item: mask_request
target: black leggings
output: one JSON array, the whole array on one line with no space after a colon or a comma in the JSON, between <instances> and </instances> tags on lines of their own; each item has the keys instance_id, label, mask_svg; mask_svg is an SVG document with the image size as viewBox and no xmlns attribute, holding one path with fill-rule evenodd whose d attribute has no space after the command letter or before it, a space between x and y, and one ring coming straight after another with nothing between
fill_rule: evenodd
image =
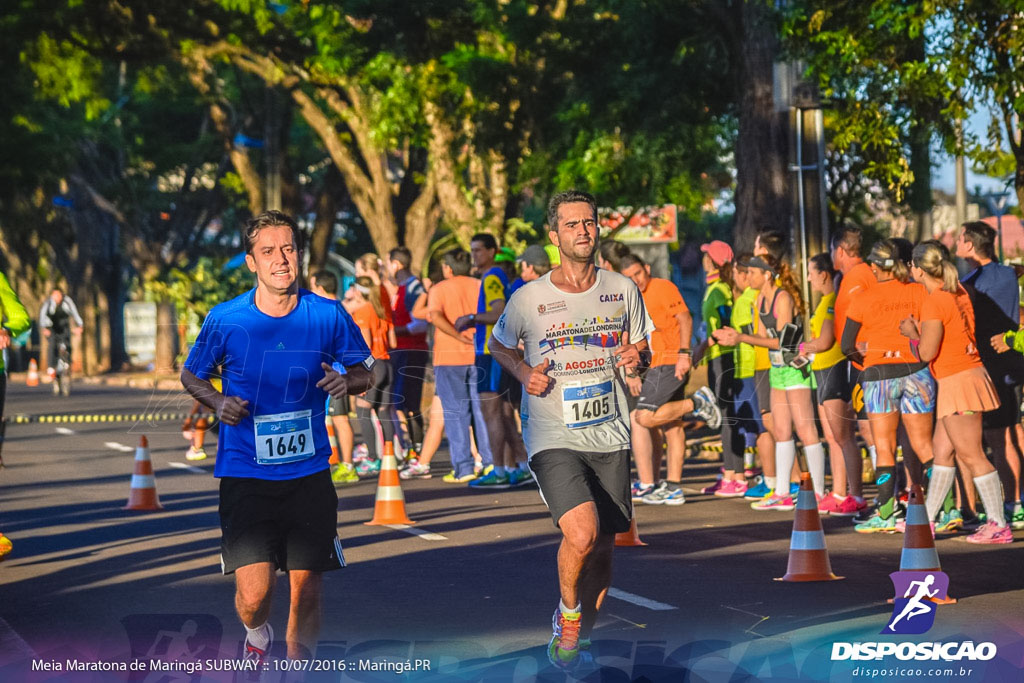
<instances>
[{"instance_id":1,"label":"black leggings","mask_svg":"<svg viewBox=\"0 0 1024 683\"><path fill-rule=\"evenodd\" d=\"M723 451L723 462L725 470L739 472L744 471L744 461L745 439L740 427L740 423L735 414L735 398L739 390L738 383L735 377L734 357L729 353L710 360L708 368L708 383L717 398L719 406L723 413L721 432Z\"/></svg>"},{"instance_id":2,"label":"black leggings","mask_svg":"<svg viewBox=\"0 0 1024 683\"><path fill-rule=\"evenodd\" d=\"M392 442L395 434L395 429L391 414L391 408L393 404L393 395L391 389L393 382L393 370L389 360L375 360L372 370L372 384L362 397L370 406L361 406L357 404L356 411L360 432L368 450L368 454L371 459L378 459L381 455L377 450L376 432L373 426L372 413L376 414L381 425L384 444Z\"/></svg>"}]
</instances>

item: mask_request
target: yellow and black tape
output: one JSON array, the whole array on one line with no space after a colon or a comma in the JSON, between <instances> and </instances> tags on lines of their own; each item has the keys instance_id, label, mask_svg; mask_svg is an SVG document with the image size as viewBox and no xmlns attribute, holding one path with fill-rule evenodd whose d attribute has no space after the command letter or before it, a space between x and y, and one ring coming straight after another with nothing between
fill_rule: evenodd
<instances>
[{"instance_id":1,"label":"yellow and black tape","mask_svg":"<svg viewBox=\"0 0 1024 683\"><path fill-rule=\"evenodd\" d=\"M723 452L723 447L721 443L705 443L695 446L695 449L702 452ZM756 447L745 447L745 453L756 453L757 451Z\"/></svg>"},{"instance_id":2,"label":"yellow and black tape","mask_svg":"<svg viewBox=\"0 0 1024 683\"><path fill-rule=\"evenodd\" d=\"M80 423L148 422L161 421L183 420L187 417L187 413L153 412L146 413L100 414L54 414L34 415L18 414L4 417L3 421L9 424L29 424L36 423L55 424Z\"/></svg>"}]
</instances>

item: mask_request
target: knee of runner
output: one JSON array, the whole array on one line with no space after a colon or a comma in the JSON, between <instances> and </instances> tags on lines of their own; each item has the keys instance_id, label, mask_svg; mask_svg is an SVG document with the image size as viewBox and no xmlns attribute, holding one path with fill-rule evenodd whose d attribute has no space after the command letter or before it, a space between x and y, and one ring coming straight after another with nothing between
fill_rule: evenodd
<instances>
[{"instance_id":1,"label":"knee of runner","mask_svg":"<svg viewBox=\"0 0 1024 683\"><path fill-rule=\"evenodd\" d=\"M650 428L654 426L654 411L646 408L638 408L635 412L637 424L646 428Z\"/></svg>"},{"instance_id":2,"label":"knee of runner","mask_svg":"<svg viewBox=\"0 0 1024 683\"><path fill-rule=\"evenodd\" d=\"M598 535L598 530L596 526L584 525L567 528L563 527L563 535L566 542L576 553L583 555L588 555L593 552L597 545Z\"/></svg>"}]
</instances>

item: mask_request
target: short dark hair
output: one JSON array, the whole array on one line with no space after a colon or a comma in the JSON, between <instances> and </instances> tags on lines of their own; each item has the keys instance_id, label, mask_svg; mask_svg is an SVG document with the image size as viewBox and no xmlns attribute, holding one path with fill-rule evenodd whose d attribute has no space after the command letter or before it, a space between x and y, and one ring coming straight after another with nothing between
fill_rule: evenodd
<instances>
[{"instance_id":1,"label":"short dark hair","mask_svg":"<svg viewBox=\"0 0 1024 683\"><path fill-rule=\"evenodd\" d=\"M617 271L620 272L626 268L635 265L639 265L643 267L646 265L642 258L635 254L631 253L626 253L619 261Z\"/></svg>"},{"instance_id":2,"label":"short dark hair","mask_svg":"<svg viewBox=\"0 0 1024 683\"><path fill-rule=\"evenodd\" d=\"M470 242L480 242L485 249L496 250L498 249L498 245L494 236L489 233L481 232L473 235Z\"/></svg>"},{"instance_id":3,"label":"short dark hair","mask_svg":"<svg viewBox=\"0 0 1024 683\"><path fill-rule=\"evenodd\" d=\"M844 250L852 255L859 257L863 257L863 232L860 227L853 225L844 225L835 232L832 237L830 246L832 250L842 246Z\"/></svg>"},{"instance_id":4,"label":"short dark hair","mask_svg":"<svg viewBox=\"0 0 1024 683\"><path fill-rule=\"evenodd\" d=\"M622 267L621 262L624 257L631 254L629 247L624 243L612 240L602 240L599 244L599 252L603 261L605 261L616 272L620 272Z\"/></svg>"},{"instance_id":5,"label":"short dark hair","mask_svg":"<svg viewBox=\"0 0 1024 683\"><path fill-rule=\"evenodd\" d=\"M966 240L971 243L976 253L981 257L985 259L995 259L995 243L997 235L996 230L984 222L978 221L963 223L963 235Z\"/></svg>"},{"instance_id":6,"label":"short dark hair","mask_svg":"<svg viewBox=\"0 0 1024 683\"><path fill-rule=\"evenodd\" d=\"M400 263L401 267L406 270L410 268L412 261L412 255L410 250L404 246L399 246L389 251L389 259Z\"/></svg>"},{"instance_id":7,"label":"short dark hair","mask_svg":"<svg viewBox=\"0 0 1024 683\"><path fill-rule=\"evenodd\" d=\"M549 230L557 230L558 218L558 210L561 205L571 203L586 203L590 206L595 217L597 216L597 207L596 200L591 194L573 189L558 193L551 197L548 205L547 214L547 219Z\"/></svg>"},{"instance_id":8,"label":"short dark hair","mask_svg":"<svg viewBox=\"0 0 1024 683\"><path fill-rule=\"evenodd\" d=\"M244 235L245 249L247 254L251 254L256 240L260 231L264 228L271 227L289 227L292 232L293 242L297 250L303 250L303 234L294 219L283 212L275 210L269 210L256 215L247 222Z\"/></svg>"},{"instance_id":9,"label":"short dark hair","mask_svg":"<svg viewBox=\"0 0 1024 683\"><path fill-rule=\"evenodd\" d=\"M445 254L443 258L443 263L451 268L453 275L458 276L468 275L472 267L472 263L469 253L461 249L453 249Z\"/></svg>"},{"instance_id":10,"label":"short dark hair","mask_svg":"<svg viewBox=\"0 0 1024 683\"><path fill-rule=\"evenodd\" d=\"M328 294L337 295L338 289L338 284L337 277L331 272L327 270L321 270L314 273L310 276L312 280L315 280L316 284Z\"/></svg>"}]
</instances>

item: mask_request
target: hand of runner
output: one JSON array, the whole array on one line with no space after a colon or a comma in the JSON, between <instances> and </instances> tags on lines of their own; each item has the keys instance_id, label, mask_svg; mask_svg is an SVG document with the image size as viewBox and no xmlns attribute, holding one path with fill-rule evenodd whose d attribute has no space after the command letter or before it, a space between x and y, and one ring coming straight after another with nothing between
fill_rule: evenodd
<instances>
[{"instance_id":1,"label":"hand of runner","mask_svg":"<svg viewBox=\"0 0 1024 683\"><path fill-rule=\"evenodd\" d=\"M690 355L681 353L678 358L675 367L674 375L677 380L682 380L690 370L692 366L692 360Z\"/></svg>"},{"instance_id":2,"label":"hand of runner","mask_svg":"<svg viewBox=\"0 0 1024 683\"><path fill-rule=\"evenodd\" d=\"M916 320L912 314L911 316L902 320L900 324L900 331L902 335L907 337L910 339L920 339L920 332L917 320Z\"/></svg>"},{"instance_id":3,"label":"hand of runner","mask_svg":"<svg viewBox=\"0 0 1024 683\"><path fill-rule=\"evenodd\" d=\"M990 343L993 349L998 353L1003 353L1009 350L1010 348L1008 344L1006 344L1004 332L991 337Z\"/></svg>"},{"instance_id":4,"label":"hand of runner","mask_svg":"<svg viewBox=\"0 0 1024 683\"><path fill-rule=\"evenodd\" d=\"M473 318L472 313L458 317L453 325L457 332L462 332L473 326Z\"/></svg>"},{"instance_id":5,"label":"hand of runner","mask_svg":"<svg viewBox=\"0 0 1024 683\"><path fill-rule=\"evenodd\" d=\"M642 388L642 379L637 375L630 376L625 374L624 381L632 397L637 397L641 394Z\"/></svg>"},{"instance_id":6,"label":"hand of runner","mask_svg":"<svg viewBox=\"0 0 1024 683\"><path fill-rule=\"evenodd\" d=\"M11 344L11 340L10 333L5 329L0 329L0 350L7 349Z\"/></svg>"},{"instance_id":7,"label":"hand of runner","mask_svg":"<svg viewBox=\"0 0 1024 683\"><path fill-rule=\"evenodd\" d=\"M536 396L545 396L554 385L554 379L550 377L546 374L550 367L551 363L550 358L545 358L544 361L536 366L532 366L529 375L524 383L524 388L528 394Z\"/></svg>"},{"instance_id":8,"label":"hand of runner","mask_svg":"<svg viewBox=\"0 0 1024 683\"><path fill-rule=\"evenodd\" d=\"M614 356L618 359L615 367L619 368L621 367L634 368L638 366L640 361L640 354L636 345L629 343L629 333L625 331L621 334L620 345L614 350Z\"/></svg>"},{"instance_id":9,"label":"hand of runner","mask_svg":"<svg viewBox=\"0 0 1024 683\"><path fill-rule=\"evenodd\" d=\"M219 420L226 424L234 426L239 424L242 419L250 415L246 407L250 403L246 400L243 400L236 396L224 396L217 408L216 413Z\"/></svg>"},{"instance_id":10,"label":"hand of runner","mask_svg":"<svg viewBox=\"0 0 1024 683\"><path fill-rule=\"evenodd\" d=\"M325 372L325 376L315 385L330 394L332 398L339 399L345 397L348 393L348 384L346 376L334 370L332 366L322 361L321 366Z\"/></svg>"},{"instance_id":11,"label":"hand of runner","mask_svg":"<svg viewBox=\"0 0 1024 683\"><path fill-rule=\"evenodd\" d=\"M713 332L712 335L715 341L716 342L722 345L729 346L733 346L737 343L739 334L736 330L730 327L724 327Z\"/></svg>"}]
</instances>

